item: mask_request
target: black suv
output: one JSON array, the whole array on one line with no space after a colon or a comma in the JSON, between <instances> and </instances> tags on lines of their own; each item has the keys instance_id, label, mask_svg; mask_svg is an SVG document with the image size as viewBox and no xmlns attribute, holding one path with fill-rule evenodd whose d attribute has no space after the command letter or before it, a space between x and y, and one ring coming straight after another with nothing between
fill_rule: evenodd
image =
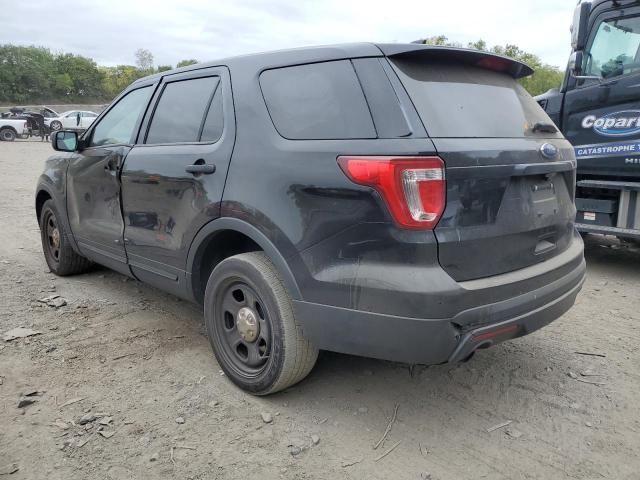
<instances>
[{"instance_id":1,"label":"black suv","mask_svg":"<svg viewBox=\"0 0 640 480\"><path fill-rule=\"evenodd\" d=\"M559 317L573 305L585 274L582 240L574 228L574 151L516 79L532 73L530 67L507 58L476 51L409 44L349 44L243 56L162 73L138 80L118 97L82 135L61 130L52 141L55 149L64 153L49 157L37 188L36 207L46 261L54 274L65 275L83 272L94 262L203 305L208 334L220 366L232 381L253 394L270 394L298 382L310 372L321 349L412 363L433 364L466 360L477 350L531 332Z\"/></svg>"}]
</instances>

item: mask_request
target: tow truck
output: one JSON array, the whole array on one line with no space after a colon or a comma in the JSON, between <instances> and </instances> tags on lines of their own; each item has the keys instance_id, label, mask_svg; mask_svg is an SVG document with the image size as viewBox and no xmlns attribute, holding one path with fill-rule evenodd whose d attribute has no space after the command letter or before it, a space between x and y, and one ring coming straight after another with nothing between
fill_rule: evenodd
<instances>
[{"instance_id":1,"label":"tow truck","mask_svg":"<svg viewBox=\"0 0 640 480\"><path fill-rule=\"evenodd\" d=\"M577 187L576 191L577 227L581 232L614 235L623 240L640 240L640 0L595 0L579 2L575 10L571 31L571 43L572 51L561 87L541 95L535 98L574 147L577 160Z\"/></svg>"}]
</instances>

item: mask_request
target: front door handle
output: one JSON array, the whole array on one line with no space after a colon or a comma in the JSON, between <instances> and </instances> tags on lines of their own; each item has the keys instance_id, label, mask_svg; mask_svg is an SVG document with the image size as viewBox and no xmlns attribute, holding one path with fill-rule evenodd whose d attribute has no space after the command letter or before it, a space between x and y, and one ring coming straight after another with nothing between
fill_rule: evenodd
<instances>
[{"instance_id":1,"label":"front door handle","mask_svg":"<svg viewBox=\"0 0 640 480\"><path fill-rule=\"evenodd\" d=\"M186 166L185 169L188 172L194 174L213 174L216 170L215 165L211 164L205 164L203 159L198 159L194 164Z\"/></svg>"}]
</instances>

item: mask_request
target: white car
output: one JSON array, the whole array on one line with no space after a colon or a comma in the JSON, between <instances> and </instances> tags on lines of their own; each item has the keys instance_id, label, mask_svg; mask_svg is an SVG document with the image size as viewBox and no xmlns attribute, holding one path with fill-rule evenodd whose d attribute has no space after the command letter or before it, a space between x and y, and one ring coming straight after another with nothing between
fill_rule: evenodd
<instances>
[{"instance_id":1,"label":"white car","mask_svg":"<svg viewBox=\"0 0 640 480\"><path fill-rule=\"evenodd\" d=\"M44 123L50 127L53 132L61 129L68 129L83 130L89 127L99 114L89 111L67 111L54 118L45 118Z\"/></svg>"}]
</instances>

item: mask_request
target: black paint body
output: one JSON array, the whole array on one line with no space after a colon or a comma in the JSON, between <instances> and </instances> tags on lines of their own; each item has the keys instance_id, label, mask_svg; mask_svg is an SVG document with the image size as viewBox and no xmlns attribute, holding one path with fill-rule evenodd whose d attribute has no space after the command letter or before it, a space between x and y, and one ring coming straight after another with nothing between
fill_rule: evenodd
<instances>
[{"instance_id":1,"label":"black paint body","mask_svg":"<svg viewBox=\"0 0 640 480\"><path fill-rule=\"evenodd\" d=\"M202 301L208 273L225 252L234 248L214 241L225 236L264 250L276 266L293 299L297 317L307 337L322 349L416 363L436 363L461 359L471 354L469 335L477 329L506 323L518 326L513 336L523 335L557 318L572 305L585 276L582 243L575 230L573 197L575 166L572 147L557 133L525 138L430 138L388 57L423 55L468 62L488 56L477 52L406 45L353 44L251 55L159 74L136 82L130 89L151 85L155 92L130 145L95 148L51 156L39 184L37 203L49 194L67 216L73 244L82 255L189 300ZM375 138L340 140L289 140L280 135L270 118L259 80L262 71L288 66L342 60L353 63L376 129ZM448 206L436 230L404 230L395 225L381 197L373 189L353 184L340 169L335 158L341 155L439 155L446 164ZM220 76L224 107L224 132L216 143L144 145L144 134L163 83L177 74L185 78L212 73ZM533 186L551 180L557 187L552 213L539 211L549 198L535 194ZM213 174L195 175L184 170L199 159L216 168ZM543 143L555 144L559 152L556 159L545 159L539 152ZM527 66L507 61L512 76L526 73Z\"/></svg>"}]
</instances>

